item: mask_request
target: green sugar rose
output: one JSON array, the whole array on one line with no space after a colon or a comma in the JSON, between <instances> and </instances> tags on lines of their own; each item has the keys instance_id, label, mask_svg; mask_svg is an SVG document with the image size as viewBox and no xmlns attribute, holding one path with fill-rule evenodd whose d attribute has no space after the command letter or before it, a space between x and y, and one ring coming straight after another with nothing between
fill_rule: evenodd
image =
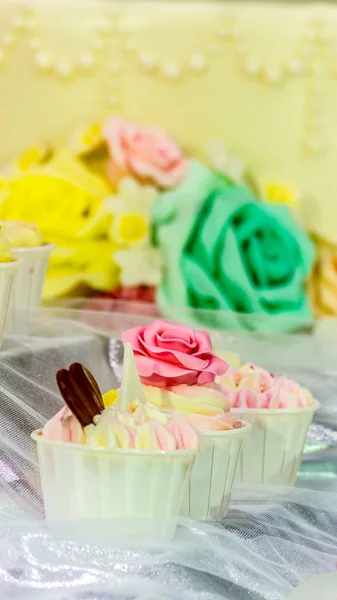
<instances>
[{"instance_id":1,"label":"green sugar rose","mask_svg":"<svg viewBox=\"0 0 337 600\"><path fill-rule=\"evenodd\" d=\"M184 183L174 190L160 195L154 206L153 219L155 240L163 252L165 268L164 277L158 292L159 308L169 317L195 324L218 328L244 327L277 331L288 331L311 324L312 316L305 288L305 282L310 272L314 257L313 246L307 236L294 221L287 207L266 204L256 200L246 188L227 184L199 162L191 160L188 176ZM206 312L195 311L199 308Z\"/></svg>"}]
</instances>

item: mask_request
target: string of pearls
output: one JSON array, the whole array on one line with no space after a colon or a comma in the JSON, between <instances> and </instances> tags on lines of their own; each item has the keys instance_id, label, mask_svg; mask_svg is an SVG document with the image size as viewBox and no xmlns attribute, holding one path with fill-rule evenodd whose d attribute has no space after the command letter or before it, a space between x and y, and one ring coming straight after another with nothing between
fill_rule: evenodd
<instances>
[{"instance_id":1,"label":"string of pearls","mask_svg":"<svg viewBox=\"0 0 337 600\"><path fill-rule=\"evenodd\" d=\"M0 67L4 66L8 55L15 45L18 39L18 34L24 31L25 25L25 18L24 9L18 8L17 12L15 12L10 20L9 24L6 31L0 34Z\"/></svg>"},{"instance_id":2,"label":"string of pearls","mask_svg":"<svg viewBox=\"0 0 337 600\"><path fill-rule=\"evenodd\" d=\"M139 49L136 42L135 38L130 35L126 35L122 44L124 52L145 72L149 74L157 74L168 80L174 81L178 81L187 76L206 73L209 68L212 59L220 49L220 46L211 39L206 43L202 49L191 53L187 55L180 61L172 59L161 59L147 49Z\"/></svg>"},{"instance_id":3,"label":"string of pearls","mask_svg":"<svg viewBox=\"0 0 337 600\"><path fill-rule=\"evenodd\" d=\"M233 18L222 16L213 32L213 39L207 43L202 51L193 54L179 62L171 60L161 60L152 53L138 47L131 36L126 37L123 46L124 52L131 56L142 69L149 74L155 74L171 80L181 80L183 76L204 72L210 67L210 58L226 47L233 54L240 73L251 80L270 86L274 86L301 76L308 78L304 111L303 150L307 154L314 155L322 153L326 148L323 138L321 105L324 97L324 76L332 75L337 78L337 61L332 60L335 56L335 49L324 28L324 21L316 18L308 19L304 31L294 52L284 59L273 63L268 60L262 60L248 48L248 42L238 24Z\"/></svg>"},{"instance_id":4,"label":"string of pearls","mask_svg":"<svg viewBox=\"0 0 337 600\"><path fill-rule=\"evenodd\" d=\"M29 37L29 45L33 53L34 62L37 68L41 71L51 73L62 79L68 79L77 74L84 74L92 72L98 61L99 54L106 44L108 35L112 32L112 23L109 14L102 15L84 47L74 57L62 56L57 56L44 45L42 33L36 14L28 19L26 24Z\"/></svg>"},{"instance_id":5,"label":"string of pearls","mask_svg":"<svg viewBox=\"0 0 337 600\"><path fill-rule=\"evenodd\" d=\"M260 83L273 86L300 76L308 77L304 115L303 149L306 153L313 154L321 153L325 148L322 127L322 102L324 98L325 82L328 76L337 77L337 62L333 42L326 33L324 20L309 18L295 51L285 59L273 63L256 55L249 47L248 40L237 20L225 15L220 16L218 23L211 28L208 39L200 50L187 54L180 61L160 58L145 48L139 47L134 36L120 27L118 14L110 8L105 11L97 21L84 47L74 56L57 56L43 44L43 33L36 9L24 7L15 10L6 31L0 35L0 67L4 65L8 54L19 38L19 34L27 34L35 65L41 72L52 74L64 81L75 76L92 72L98 64L101 50L108 44L113 58L109 65L109 75L107 79L109 109L122 110L122 60L118 57L122 54L131 59L147 74L160 76L173 82L180 81L185 77L206 73L216 56L224 52L226 46L233 55L239 70L243 76Z\"/></svg>"},{"instance_id":6,"label":"string of pearls","mask_svg":"<svg viewBox=\"0 0 337 600\"><path fill-rule=\"evenodd\" d=\"M109 109L114 111L121 112L123 103L122 92L122 65L122 59L117 58L120 54L120 37L118 34L118 19L116 14L115 19L116 34L114 38L114 47L112 53L111 53L114 58L111 59L108 66L108 76L107 80L108 92L107 96Z\"/></svg>"},{"instance_id":7,"label":"string of pearls","mask_svg":"<svg viewBox=\"0 0 337 600\"><path fill-rule=\"evenodd\" d=\"M156 57L154 53L138 47L135 40L132 36L127 36L123 44L124 51L148 74L156 74L171 80L178 80L189 75L204 73L208 70L213 58L221 51L224 42L229 42L238 61L240 71L251 78L258 79L263 82L273 84L281 82L287 75L292 76L302 74L305 69L305 60L307 45L303 43L297 52L286 61L284 65L275 65L265 64L247 49L247 45L242 32L233 18L222 16L218 25L213 28L210 40L205 44L204 48L184 57L181 61L170 59L164 60Z\"/></svg>"},{"instance_id":8,"label":"string of pearls","mask_svg":"<svg viewBox=\"0 0 337 600\"><path fill-rule=\"evenodd\" d=\"M237 62L241 74L262 83L274 85L282 82L287 78L301 75L305 73L307 66L307 60L310 50L305 35L301 38L298 47L293 54L280 61L273 63L269 61L265 61L252 52L249 48L243 32L233 20L226 20L217 29L217 35L224 42L229 42Z\"/></svg>"}]
</instances>

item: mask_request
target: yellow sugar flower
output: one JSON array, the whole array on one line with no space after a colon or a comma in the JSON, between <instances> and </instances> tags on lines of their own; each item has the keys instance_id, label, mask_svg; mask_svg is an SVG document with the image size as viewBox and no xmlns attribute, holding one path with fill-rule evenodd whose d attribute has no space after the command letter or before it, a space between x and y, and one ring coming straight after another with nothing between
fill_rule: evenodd
<instances>
[{"instance_id":1,"label":"yellow sugar flower","mask_svg":"<svg viewBox=\"0 0 337 600\"><path fill-rule=\"evenodd\" d=\"M294 188L288 185L278 181L269 181L265 182L262 188L263 193L263 197L267 200L272 203L279 204L285 204L292 208L296 208L298 203L298 199L297 194Z\"/></svg>"},{"instance_id":2,"label":"yellow sugar flower","mask_svg":"<svg viewBox=\"0 0 337 600\"><path fill-rule=\"evenodd\" d=\"M121 215L119 222L119 227L118 231L120 238L127 243L131 245L143 239L146 235L148 231L148 225L145 219L141 215L133 214L129 214L127 215Z\"/></svg>"},{"instance_id":3,"label":"yellow sugar flower","mask_svg":"<svg viewBox=\"0 0 337 600\"><path fill-rule=\"evenodd\" d=\"M77 288L87 286L102 291L108 291L118 286L120 269L112 258L116 247L111 241L97 240L75 240L71 241L54 236L50 240L57 245L51 257L47 272L47 277L42 297L47 300L75 293Z\"/></svg>"},{"instance_id":4,"label":"yellow sugar flower","mask_svg":"<svg viewBox=\"0 0 337 600\"><path fill-rule=\"evenodd\" d=\"M103 144L102 131L102 126L100 122L95 122L86 127L78 129L75 133L71 138L69 144L72 151L77 155L85 155L92 152L97 150Z\"/></svg>"},{"instance_id":5,"label":"yellow sugar flower","mask_svg":"<svg viewBox=\"0 0 337 600\"><path fill-rule=\"evenodd\" d=\"M19 171L25 171L42 163L46 161L50 155L50 151L45 147L31 147L26 150L19 158L17 163L17 167Z\"/></svg>"},{"instance_id":6,"label":"yellow sugar flower","mask_svg":"<svg viewBox=\"0 0 337 600\"><path fill-rule=\"evenodd\" d=\"M7 181L7 188L3 194L0 206L0 218L5 219L24 220L30 222L36 222L45 239L50 241L52 233L68 237L92 237L106 232L108 224L111 219L102 208L102 202L110 192L109 188L101 178L91 173L68 150L63 150L46 164L16 174Z\"/></svg>"},{"instance_id":7,"label":"yellow sugar flower","mask_svg":"<svg viewBox=\"0 0 337 600\"><path fill-rule=\"evenodd\" d=\"M130 177L126 177L120 182L117 194L109 198L106 203L106 209L112 216L112 224L110 230L110 236L113 241L124 248L149 246L149 239L152 204L157 194L156 188L150 186L142 185Z\"/></svg>"},{"instance_id":8,"label":"yellow sugar flower","mask_svg":"<svg viewBox=\"0 0 337 600\"><path fill-rule=\"evenodd\" d=\"M309 288L313 307L314 307L315 315L319 318L327 316L337 317L337 245L329 242L320 238L315 238L316 248L316 263L311 275Z\"/></svg>"},{"instance_id":9,"label":"yellow sugar flower","mask_svg":"<svg viewBox=\"0 0 337 600\"><path fill-rule=\"evenodd\" d=\"M163 267L161 254L159 250L155 248L147 247L149 248L134 248L123 250L118 250L114 255L114 260L121 270L120 276L121 282L124 286L128 286L135 287L140 285L157 286L161 283L162 267Z\"/></svg>"}]
</instances>

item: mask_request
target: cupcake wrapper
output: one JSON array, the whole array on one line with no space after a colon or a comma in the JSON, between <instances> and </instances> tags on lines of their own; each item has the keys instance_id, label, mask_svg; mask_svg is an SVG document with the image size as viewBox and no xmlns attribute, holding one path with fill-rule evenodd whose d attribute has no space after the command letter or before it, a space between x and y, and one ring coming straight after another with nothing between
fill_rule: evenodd
<instances>
[{"instance_id":1,"label":"cupcake wrapper","mask_svg":"<svg viewBox=\"0 0 337 600\"><path fill-rule=\"evenodd\" d=\"M243 419L252 425L252 435L244 441L241 457L238 464L236 479L242 483L281 485L290 486L294 484L301 461L308 430L312 420L314 412L320 407L317 402L311 407L296 409L280 409L276 410L270 409L231 409L236 418Z\"/></svg>"},{"instance_id":2,"label":"cupcake wrapper","mask_svg":"<svg viewBox=\"0 0 337 600\"><path fill-rule=\"evenodd\" d=\"M20 261L14 261L12 262L4 263L0 263L0 347L1 347L3 339L9 312L10 306L10 301L13 284L17 275L20 264Z\"/></svg>"},{"instance_id":3,"label":"cupcake wrapper","mask_svg":"<svg viewBox=\"0 0 337 600\"><path fill-rule=\"evenodd\" d=\"M76 522L89 523L94 521L94 533L115 539L144 540L163 543L172 540L178 521L183 493L197 451L152 452L129 450L119 450L97 449L91 447L42 439L39 431L32 433L32 437L37 443L41 481L46 518L50 521L67 522L70 526Z\"/></svg>"},{"instance_id":4,"label":"cupcake wrapper","mask_svg":"<svg viewBox=\"0 0 337 600\"><path fill-rule=\"evenodd\" d=\"M202 450L195 461L183 500L182 515L188 517L201 520L208 520L222 518L227 514L236 470L244 438L249 437L251 427L247 425L240 429L235 429L223 432L201 433L202 441Z\"/></svg>"},{"instance_id":5,"label":"cupcake wrapper","mask_svg":"<svg viewBox=\"0 0 337 600\"><path fill-rule=\"evenodd\" d=\"M29 320L35 312L39 309L46 271L51 251L54 249L54 245L45 245L34 248L17 248L12 250L13 255L21 260L21 265L12 289L11 302L6 331L10 334L25 334L29 333Z\"/></svg>"}]
</instances>

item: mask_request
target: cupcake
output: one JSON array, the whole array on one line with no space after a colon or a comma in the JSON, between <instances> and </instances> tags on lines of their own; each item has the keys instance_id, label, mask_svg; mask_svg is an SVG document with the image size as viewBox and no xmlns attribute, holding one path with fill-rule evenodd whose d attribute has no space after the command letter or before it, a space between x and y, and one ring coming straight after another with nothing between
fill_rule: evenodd
<instances>
[{"instance_id":1,"label":"cupcake","mask_svg":"<svg viewBox=\"0 0 337 600\"><path fill-rule=\"evenodd\" d=\"M6 326L10 302L12 288L16 277L20 262L14 258L9 245L4 235L1 226L0 228L0 347L2 343Z\"/></svg>"},{"instance_id":2,"label":"cupcake","mask_svg":"<svg viewBox=\"0 0 337 600\"><path fill-rule=\"evenodd\" d=\"M232 413L236 418L243 419L252 425L252 435L245 440L241 457L238 465L237 478L244 483L253 483L283 485L293 485L301 462L308 429L312 420L314 412L319 408L319 404L313 398L309 391L286 377L276 377L263 368L248 363L238 368L231 367L218 379L232 405Z\"/></svg>"},{"instance_id":3,"label":"cupcake","mask_svg":"<svg viewBox=\"0 0 337 600\"><path fill-rule=\"evenodd\" d=\"M181 508L182 497L194 459L200 447L200 436L196 430L173 411L161 411L146 405L135 365L131 347L126 346L122 385L117 403L105 408L103 399L97 383L85 367L77 363L57 373L58 386L66 404L42 429L31 434L37 445L46 518L51 521L73 523L81 521L83 527L89 527L89 522L94 521L95 531L116 539L125 539L167 542L173 537Z\"/></svg>"},{"instance_id":4,"label":"cupcake","mask_svg":"<svg viewBox=\"0 0 337 600\"><path fill-rule=\"evenodd\" d=\"M15 283L13 287L11 301L11 309L9 313L7 327L8 333L28 333L29 320L40 305L42 290L50 254L54 247L53 245L44 243L41 234L35 225L26 223L22 221L5 220L0 222L3 233L8 243L15 258L20 259L21 263Z\"/></svg>"},{"instance_id":5,"label":"cupcake","mask_svg":"<svg viewBox=\"0 0 337 600\"><path fill-rule=\"evenodd\" d=\"M243 439L250 430L250 425L229 414L230 400L224 393L221 384L216 382L216 378L225 374L230 367L226 362L214 355L209 334L204 331L196 331L181 325L159 321L155 321L148 325L127 330L122 335L123 343L130 343L133 349L139 374L147 403L162 410L175 410L185 422L197 429L200 433L202 442L202 452L198 455L192 470L188 487L183 502L182 515L199 519L222 518L227 513L234 477Z\"/></svg>"}]
</instances>

